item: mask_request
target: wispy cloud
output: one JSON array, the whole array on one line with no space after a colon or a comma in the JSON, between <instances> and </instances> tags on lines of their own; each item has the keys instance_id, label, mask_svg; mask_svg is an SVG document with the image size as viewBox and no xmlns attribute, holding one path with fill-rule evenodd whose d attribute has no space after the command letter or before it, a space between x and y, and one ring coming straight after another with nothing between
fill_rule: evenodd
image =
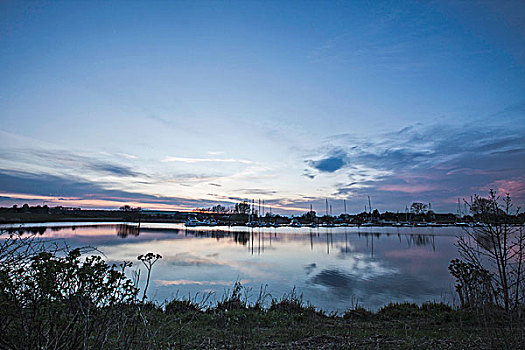
<instances>
[{"instance_id":1,"label":"wispy cloud","mask_svg":"<svg viewBox=\"0 0 525 350\"><path fill-rule=\"evenodd\" d=\"M217 280L209 281L205 281L189 280L182 279L178 280L153 280L156 284L161 286L182 285L209 285L228 286L232 286L237 281L215 281ZM252 281L245 279L238 282L243 284L247 284Z\"/></svg>"},{"instance_id":2,"label":"wispy cloud","mask_svg":"<svg viewBox=\"0 0 525 350\"><path fill-rule=\"evenodd\" d=\"M273 190L269 190L260 188L251 188L249 189L240 189L239 192L244 193L250 195L270 195L277 194L278 192Z\"/></svg>"},{"instance_id":3,"label":"wispy cloud","mask_svg":"<svg viewBox=\"0 0 525 350\"><path fill-rule=\"evenodd\" d=\"M17 171L0 170L0 195L13 200L26 200L45 201L52 205L67 205L106 208L117 208L124 204L133 204L141 207L174 210L191 210L197 207L210 206L218 203L199 199L195 199L182 197L153 195L144 193L113 189L110 183L92 181L72 176L62 176L39 173L32 173ZM220 202L227 205L231 203L228 202Z\"/></svg>"},{"instance_id":4,"label":"wispy cloud","mask_svg":"<svg viewBox=\"0 0 525 350\"><path fill-rule=\"evenodd\" d=\"M3 151L0 155L0 159L4 159L12 162L28 164L32 166L38 166L55 171L71 171L84 173L88 171L98 174L113 175L123 177L146 177L148 176L134 169L130 166L114 161L84 154L76 153L61 149L24 149L16 148ZM102 155L106 158L111 156L103 151Z\"/></svg>"},{"instance_id":5,"label":"wispy cloud","mask_svg":"<svg viewBox=\"0 0 525 350\"><path fill-rule=\"evenodd\" d=\"M224 163L234 163L251 164L255 164L255 162L248 160L243 159L225 158L198 158L178 157L174 157L170 156L163 159L162 162L172 162L195 163L215 162Z\"/></svg>"},{"instance_id":6,"label":"wispy cloud","mask_svg":"<svg viewBox=\"0 0 525 350\"><path fill-rule=\"evenodd\" d=\"M137 156L125 153L120 153L120 155L128 159L135 159L139 158Z\"/></svg>"}]
</instances>

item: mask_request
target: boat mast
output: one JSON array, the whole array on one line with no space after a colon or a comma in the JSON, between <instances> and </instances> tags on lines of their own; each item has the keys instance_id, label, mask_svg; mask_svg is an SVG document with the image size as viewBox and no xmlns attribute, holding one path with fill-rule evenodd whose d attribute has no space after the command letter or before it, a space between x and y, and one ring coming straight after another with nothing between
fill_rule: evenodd
<instances>
[{"instance_id":1,"label":"boat mast","mask_svg":"<svg viewBox=\"0 0 525 350\"><path fill-rule=\"evenodd\" d=\"M252 216L253 208L252 210L251 205L248 206L250 207L248 211L249 215L249 222L250 224L252 220Z\"/></svg>"},{"instance_id":2,"label":"boat mast","mask_svg":"<svg viewBox=\"0 0 525 350\"><path fill-rule=\"evenodd\" d=\"M368 196L369 208L369 213L370 221L372 221L372 216L371 203L370 196Z\"/></svg>"}]
</instances>

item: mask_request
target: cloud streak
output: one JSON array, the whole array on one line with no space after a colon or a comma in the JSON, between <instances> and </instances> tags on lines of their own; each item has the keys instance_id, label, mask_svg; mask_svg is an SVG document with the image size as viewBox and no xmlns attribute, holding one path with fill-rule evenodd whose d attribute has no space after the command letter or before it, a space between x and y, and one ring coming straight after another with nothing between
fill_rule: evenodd
<instances>
[{"instance_id":1,"label":"cloud streak","mask_svg":"<svg viewBox=\"0 0 525 350\"><path fill-rule=\"evenodd\" d=\"M0 154L0 158L13 162L21 162L44 167L55 170L59 170L90 171L97 174L110 175L122 177L147 177L146 175L133 169L132 167L111 161L76 153L73 153L66 150L40 149L13 149L4 151ZM135 156L126 155L129 160Z\"/></svg>"},{"instance_id":2,"label":"cloud streak","mask_svg":"<svg viewBox=\"0 0 525 350\"><path fill-rule=\"evenodd\" d=\"M209 285L228 286L232 286L237 281L206 281L186 280L182 279L180 280L155 280L155 283L160 286L184 285ZM250 280L243 280L239 281L242 284L247 284L251 282Z\"/></svg>"},{"instance_id":3,"label":"cloud streak","mask_svg":"<svg viewBox=\"0 0 525 350\"><path fill-rule=\"evenodd\" d=\"M17 171L0 170L0 194L11 199L46 201L51 205L82 205L88 207L117 208L124 204L134 203L144 207L171 210L190 210L198 207L215 205L216 201L210 201L180 197L158 196L137 192L113 189L107 183L90 181L72 176L62 176L46 174L40 174ZM220 203L228 205L228 201Z\"/></svg>"},{"instance_id":4,"label":"cloud streak","mask_svg":"<svg viewBox=\"0 0 525 350\"><path fill-rule=\"evenodd\" d=\"M250 164L254 164L255 162L248 160L243 159L225 158L199 158L177 157L173 157L169 156L164 158L161 162L171 162L194 163L205 163L209 162L226 163L235 163Z\"/></svg>"}]
</instances>

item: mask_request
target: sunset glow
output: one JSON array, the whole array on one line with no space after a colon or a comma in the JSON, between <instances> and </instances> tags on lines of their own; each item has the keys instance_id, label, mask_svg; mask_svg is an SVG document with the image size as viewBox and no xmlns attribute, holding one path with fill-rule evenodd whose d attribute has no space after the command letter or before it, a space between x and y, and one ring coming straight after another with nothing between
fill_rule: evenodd
<instances>
[{"instance_id":1,"label":"sunset glow","mask_svg":"<svg viewBox=\"0 0 525 350\"><path fill-rule=\"evenodd\" d=\"M370 195L374 208L398 212L414 201L429 203L438 211L454 211L456 200L492 190L511 194L517 206L525 205L525 32L522 2L291 2L88 2L8 1L0 3L0 71L3 79L0 85L0 206L41 205L116 209L125 204L155 210L187 211L219 204L229 207L243 200L263 200L268 211L293 214L312 209L324 214L326 198L337 215L343 211L343 199L349 212L361 212Z\"/></svg>"}]
</instances>

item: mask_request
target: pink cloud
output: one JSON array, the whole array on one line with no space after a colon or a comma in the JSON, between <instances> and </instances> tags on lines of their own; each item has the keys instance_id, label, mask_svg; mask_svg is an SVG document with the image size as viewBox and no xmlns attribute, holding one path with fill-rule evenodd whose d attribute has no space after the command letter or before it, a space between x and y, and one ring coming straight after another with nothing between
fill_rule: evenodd
<instances>
[{"instance_id":1,"label":"pink cloud","mask_svg":"<svg viewBox=\"0 0 525 350\"><path fill-rule=\"evenodd\" d=\"M155 280L156 284L161 286L180 285L188 285L192 284L197 285L211 285L232 286L236 282L234 281L201 281L189 280L185 280L181 279L183 280ZM242 284L246 284L250 283L250 280L241 280L240 283Z\"/></svg>"},{"instance_id":2,"label":"pink cloud","mask_svg":"<svg viewBox=\"0 0 525 350\"><path fill-rule=\"evenodd\" d=\"M141 207L156 210L167 210L190 211L194 210L194 207L190 207L170 204L144 202L121 199L117 197L101 198L87 194L85 199L77 197L61 197L40 195L13 193L0 191L0 196L8 197L14 200L29 200L44 201L49 206L67 206L87 208L111 208L116 209L123 205L127 204L134 207Z\"/></svg>"},{"instance_id":3,"label":"pink cloud","mask_svg":"<svg viewBox=\"0 0 525 350\"><path fill-rule=\"evenodd\" d=\"M507 179L499 180L495 181L486 187L485 190L494 189L500 194L510 194L511 197L521 197L525 195L525 178L518 178L516 179Z\"/></svg>"},{"instance_id":4,"label":"pink cloud","mask_svg":"<svg viewBox=\"0 0 525 350\"><path fill-rule=\"evenodd\" d=\"M408 185L388 185L380 186L379 189L384 191L393 192L415 193L419 193L436 190L438 189L437 187L430 185L410 185L406 184Z\"/></svg>"}]
</instances>

